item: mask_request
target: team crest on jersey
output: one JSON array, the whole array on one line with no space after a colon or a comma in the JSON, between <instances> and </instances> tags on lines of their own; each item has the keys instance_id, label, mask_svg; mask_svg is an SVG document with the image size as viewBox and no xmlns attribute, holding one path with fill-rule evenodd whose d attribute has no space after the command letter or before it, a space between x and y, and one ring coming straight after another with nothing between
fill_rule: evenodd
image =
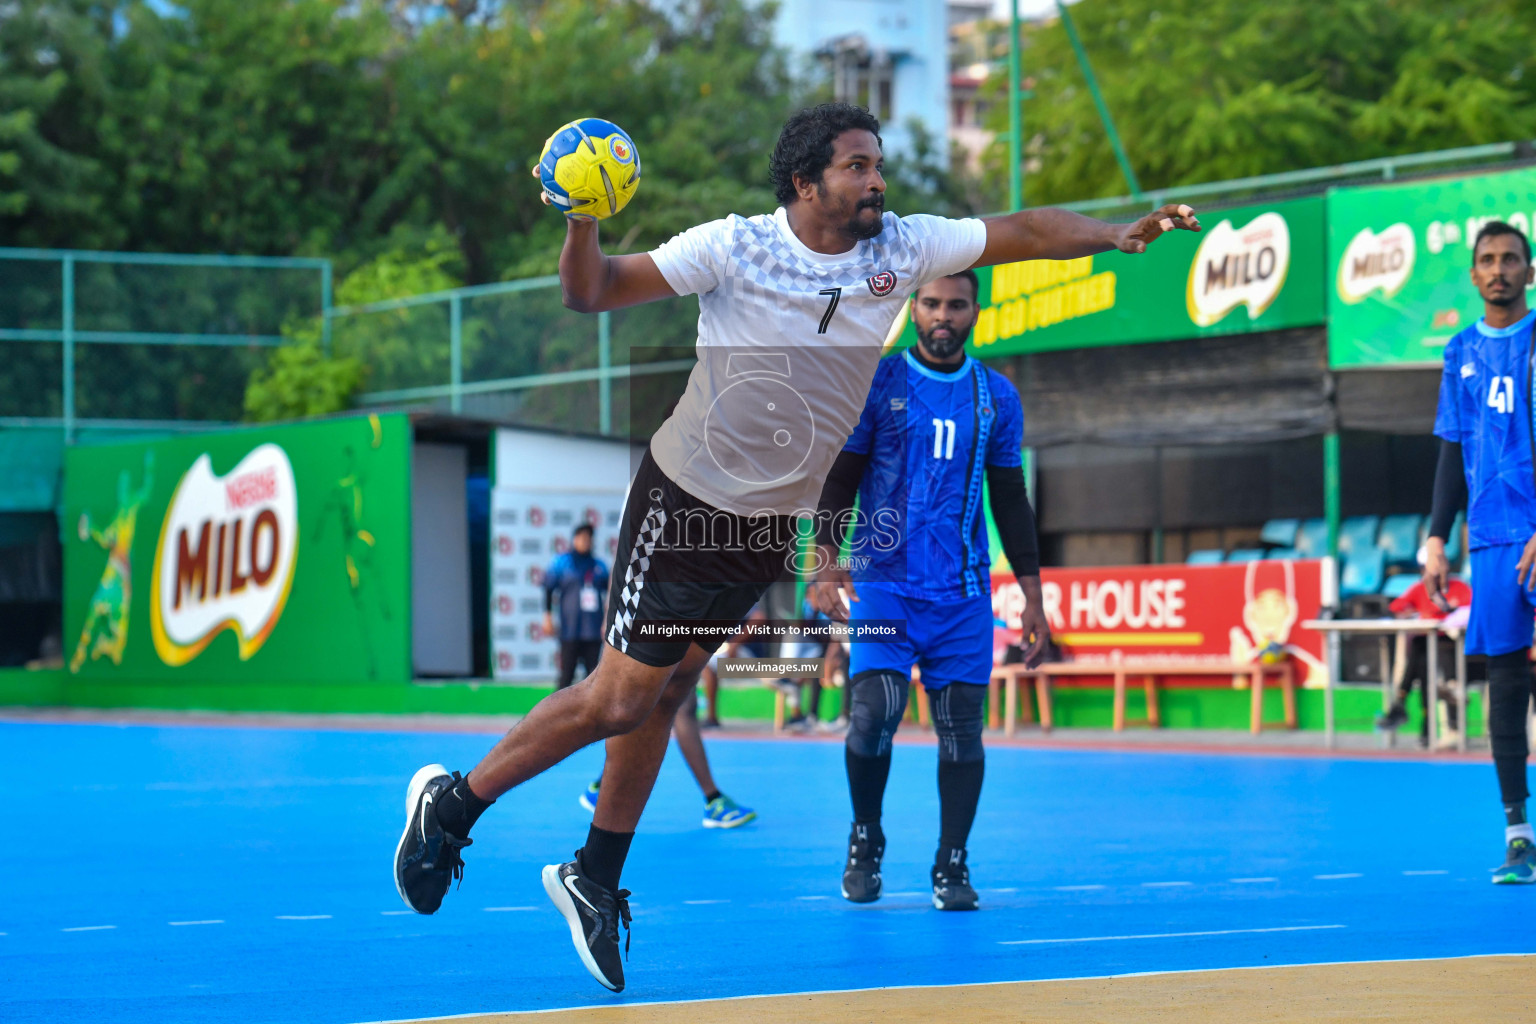
<instances>
[{"instance_id":1,"label":"team crest on jersey","mask_svg":"<svg viewBox=\"0 0 1536 1024\"><path fill-rule=\"evenodd\" d=\"M885 297L893 292L897 283L897 277L893 272L883 271L874 275L867 280L867 284L872 294L877 297Z\"/></svg>"}]
</instances>

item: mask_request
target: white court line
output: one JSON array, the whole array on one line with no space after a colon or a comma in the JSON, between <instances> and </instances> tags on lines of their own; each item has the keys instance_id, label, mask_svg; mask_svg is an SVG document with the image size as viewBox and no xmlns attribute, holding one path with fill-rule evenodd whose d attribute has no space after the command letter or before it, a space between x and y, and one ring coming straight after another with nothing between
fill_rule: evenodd
<instances>
[{"instance_id":1,"label":"white court line","mask_svg":"<svg viewBox=\"0 0 1536 1024\"><path fill-rule=\"evenodd\" d=\"M1187 881L1162 881L1158 882L1147 882L1141 883L1143 887L1161 888L1162 887L1177 887L1192 886L1194 883Z\"/></svg>"},{"instance_id":2,"label":"white court line","mask_svg":"<svg viewBox=\"0 0 1536 1024\"><path fill-rule=\"evenodd\" d=\"M1244 878L1234 878L1229 881L1235 884L1269 883L1278 881L1277 877L1246 877Z\"/></svg>"},{"instance_id":3,"label":"white court line","mask_svg":"<svg viewBox=\"0 0 1536 1024\"><path fill-rule=\"evenodd\" d=\"M277 915L274 919L281 920L296 921L325 920L332 919L332 915L325 914L319 915Z\"/></svg>"},{"instance_id":4,"label":"white court line","mask_svg":"<svg viewBox=\"0 0 1536 1024\"><path fill-rule=\"evenodd\" d=\"M1348 926L1341 924L1320 925L1197 931L1177 933L1163 933L1090 937L1013 940L1002 940L997 944L1010 945L1057 944L1114 941L1139 940L1230 935L1341 929Z\"/></svg>"},{"instance_id":5,"label":"white court line","mask_svg":"<svg viewBox=\"0 0 1536 1024\"><path fill-rule=\"evenodd\" d=\"M95 926L86 926L70 927L59 929L63 932L84 932L91 931L112 930L116 929L117 925L99 925Z\"/></svg>"},{"instance_id":6,"label":"white court line","mask_svg":"<svg viewBox=\"0 0 1536 1024\"><path fill-rule=\"evenodd\" d=\"M682 901L684 905L696 906L707 905L725 904L731 902L727 899L703 899L701 900L686 900Z\"/></svg>"},{"instance_id":7,"label":"white court line","mask_svg":"<svg viewBox=\"0 0 1536 1024\"><path fill-rule=\"evenodd\" d=\"M1076 885L1058 886L1054 887L1055 891L1071 892L1074 891L1089 891L1102 890L1107 887L1102 884L1085 884L1083 885Z\"/></svg>"},{"instance_id":8,"label":"white court line","mask_svg":"<svg viewBox=\"0 0 1536 1024\"><path fill-rule=\"evenodd\" d=\"M500 906L496 907L488 907L482 908L486 912L511 912L534 911L540 908L534 906Z\"/></svg>"},{"instance_id":9,"label":"white court line","mask_svg":"<svg viewBox=\"0 0 1536 1024\"><path fill-rule=\"evenodd\" d=\"M930 893L919 891L904 891L884 894L890 897L917 897L930 895Z\"/></svg>"},{"instance_id":10,"label":"white court line","mask_svg":"<svg viewBox=\"0 0 1536 1024\"><path fill-rule=\"evenodd\" d=\"M1444 875L1449 874L1448 870L1442 869L1430 869L1428 870L1405 870L1401 873L1405 876L1421 876Z\"/></svg>"},{"instance_id":11,"label":"white court line","mask_svg":"<svg viewBox=\"0 0 1536 1024\"><path fill-rule=\"evenodd\" d=\"M1334 874L1320 874L1312 876L1317 880L1330 880L1360 878L1364 876L1360 873L1338 873Z\"/></svg>"},{"instance_id":12,"label":"white court line","mask_svg":"<svg viewBox=\"0 0 1536 1024\"><path fill-rule=\"evenodd\" d=\"M393 916L412 915L417 912L410 910L387 910L380 912L381 916Z\"/></svg>"},{"instance_id":13,"label":"white court line","mask_svg":"<svg viewBox=\"0 0 1536 1024\"><path fill-rule=\"evenodd\" d=\"M828 899L828 897L824 895L805 895L796 897L797 900L804 901L819 901Z\"/></svg>"},{"instance_id":14,"label":"white court line","mask_svg":"<svg viewBox=\"0 0 1536 1024\"><path fill-rule=\"evenodd\" d=\"M1435 963L1510 957L1532 957L1536 955L1527 951L1442 957L1394 958L1356 961L1322 961L1294 963L1275 963L1209 968L1190 968L1057 978L1008 980L934 985L928 984L896 985L854 989L756 993L731 998L743 1002L793 997L860 994L873 992L953 990L963 988L991 988L1003 986L1033 986L1059 983L1184 975L1198 975L1231 972L1260 972L1299 967L1353 966L1406 963ZM362 1024L424 1024L494 1017L517 1018L532 1015L581 1014L605 1005L610 1007L611 1003L588 1004L551 1010L535 1009L472 1012L422 1018L394 1019L366 1022ZM720 997L701 997L692 999L640 1001L624 1004L626 1008L695 1005L718 1002Z\"/></svg>"},{"instance_id":15,"label":"white court line","mask_svg":"<svg viewBox=\"0 0 1536 1024\"><path fill-rule=\"evenodd\" d=\"M226 923L221 919L210 919L208 920L172 921L166 923L171 926L187 926L210 925L216 925Z\"/></svg>"},{"instance_id":16,"label":"white court line","mask_svg":"<svg viewBox=\"0 0 1536 1024\"><path fill-rule=\"evenodd\" d=\"M984 889L983 892L1006 893L1012 893L1018 891L1017 887L1001 887L999 888Z\"/></svg>"}]
</instances>

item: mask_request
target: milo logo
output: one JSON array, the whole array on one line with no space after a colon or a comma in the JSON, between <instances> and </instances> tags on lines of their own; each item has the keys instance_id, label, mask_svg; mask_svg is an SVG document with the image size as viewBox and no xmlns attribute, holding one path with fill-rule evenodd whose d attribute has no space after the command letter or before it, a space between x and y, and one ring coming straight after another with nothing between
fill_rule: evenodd
<instances>
[{"instance_id":1,"label":"milo logo","mask_svg":"<svg viewBox=\"0 0 1536 1024\"><path fill-rule=\"evenodd\" d=\"M1246 305L1249 319L1254 320L1264 313L1278 296L1287 276L1290 254L1290 239L1287 221L1278 212L1265 212L1240 229L1225 219L1205 235L1192 263L1187 284L1187 309L1192 322L1202 327L1214 325L1239 305Z\"/></svg>"},{"instance_id":2,"label":"milo logo","mask_svg":"<svg viewBox=\"0 0 1536 1024\"><path fill-rule=\"evenodd\" d=\"M247 660L263 645L280 618L289 593L296 563L297 532L297 496L292 466L282 447L268 442L252 450L226 476L215 476L209 455L201 454L179 481L164 518L156 550L152 582L151 624L155 647L163 662L173 666L185 665L203 651L221 631L228 629L236 635L240 660Z\"/></svg>"}]
</instances>

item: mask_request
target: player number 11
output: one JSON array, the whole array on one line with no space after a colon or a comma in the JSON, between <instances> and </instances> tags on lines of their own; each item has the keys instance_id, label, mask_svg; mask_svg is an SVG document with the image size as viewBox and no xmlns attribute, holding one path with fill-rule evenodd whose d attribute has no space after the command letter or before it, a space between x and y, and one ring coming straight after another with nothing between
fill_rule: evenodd
<instances>
[{"instance_id":1,"label":"player number 11","mask_svg":"<svg viewBox=\"0 0 1536 1024\"><path fill-rule=\"evenodd\" d=\"M1514 412L1514 390L1512 378L1507 376L1500 377L1496 376L1492 380L1487 404L1501 413L1508 414Z\"/></svg>"},{"instance_id":2,"label":"player number 11","mask_svg":"<svg viewBox=\"0 0 1536 1024\"><path fill-rule=\"evenodd\" d=\"M933 456L936 459L952 459L954 450L955 422L950 419L933 418L931 422L935 430L935 436Z\"/></svg>"}]
</instances>

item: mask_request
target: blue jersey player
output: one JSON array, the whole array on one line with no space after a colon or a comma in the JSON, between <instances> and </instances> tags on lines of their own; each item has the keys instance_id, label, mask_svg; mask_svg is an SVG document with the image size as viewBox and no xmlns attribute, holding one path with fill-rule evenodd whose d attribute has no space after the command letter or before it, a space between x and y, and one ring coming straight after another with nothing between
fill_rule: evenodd
<instances>
[{"instance_id":1,"label":"blue jersey player","mask_svg":"<svg viewBox=\"0 0 1536 1024\"><path fill-rule=\"evenodd\" d=\"M1033 662L1049 636L1040 598L1038 545L1021 465L1023 418L1018 392L1006 378L964 354L964 344L977 315L977 278L970 270L922 286L913 299L912 316L919 340L913 350L881 361L861 416L827 480L821 501L820 572L811 596L819 610L867 629L889 622L896 637L863 639L855 631L849 668L850 718L845 757L854 816L841 894L854 903L879 899L885 838L880 823L893 737L906 707L911 669L916 664L931 701L939 747L940 839L931 878L936 909L975 910L978 896L970 884L965 852L983 781L983 706L993 660L988 538L983 507L984 482L1003 547L1026 594L1025 635L1033 638L1025 657ZM839 558L840 540L853 526L847 559Z\"/></svg>"},{"instance_id":2,"label":"blue jersey player","mask_svg":"<svg viewBox=\"0 0 1536 1024\"><path fill-rule=\"evenodd\" d=\"M1484 317L1455 336L1447 346L1434 431L1442 440L1435 482L1431 527L1423 580L1432 597L1444 592L1449 568L1443 548L1457 510L1466 501L1473 590L1467 651L1488 656L1491 747L1506 818L1506 863L1494 871L1495 884L1536 882L1536 847L1527 814L1527 705L1535 689L1529 657L1536 611L1536 474L1533 468L1533 374L1536 370L1532 331L1536 316L1528 307L1526 290L1534 280L1529 242L1523 233L1504 222L1489 222L1475 236L1471 277L1485 303Z\"/></svg>"}]
</instances>

